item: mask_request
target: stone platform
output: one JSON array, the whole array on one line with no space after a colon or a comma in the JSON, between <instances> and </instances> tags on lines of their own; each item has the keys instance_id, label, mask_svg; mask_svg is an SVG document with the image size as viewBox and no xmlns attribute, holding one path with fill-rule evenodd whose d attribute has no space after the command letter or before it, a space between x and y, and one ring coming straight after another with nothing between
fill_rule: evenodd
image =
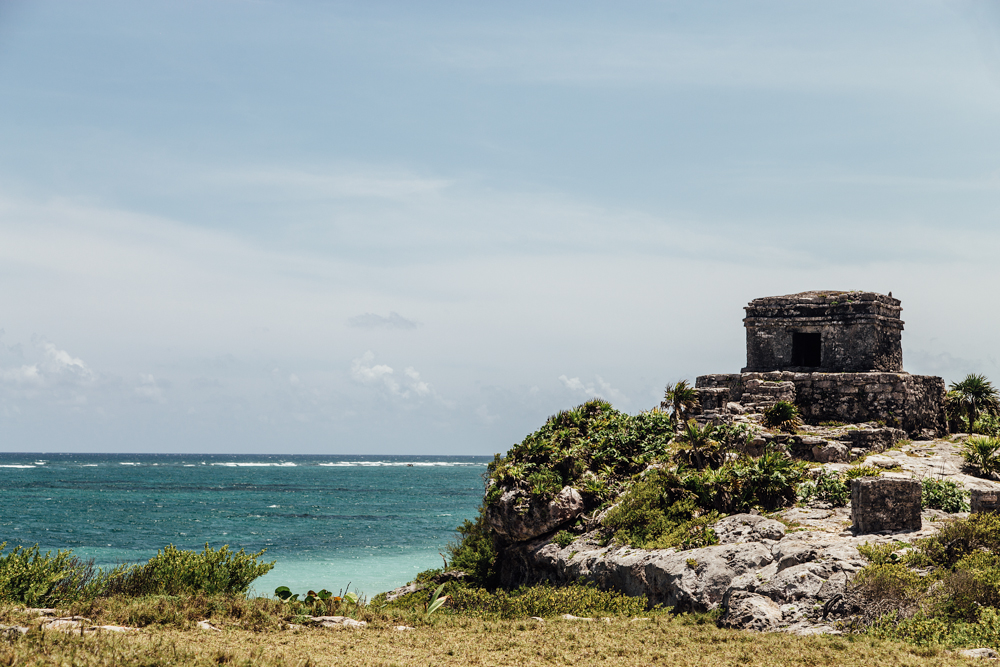
<instances>
[{"instance_id":1,"label":"stone platform","mask_svg":"<svg viewBox=\"0 0 1000 667\"><path fill-rule=\"evenodd\" d=\"M911 437L933 437L946 433L944 403L946 390L944 380L935 376L913 375L903 372L836 373L774 371L703 375L697 378L696 385L702 411L719 414L758 412L780 400L796 403L805 422L815 424L832 421L846 423L876 422L903 430Z\"/></svg>"}]
</instances>

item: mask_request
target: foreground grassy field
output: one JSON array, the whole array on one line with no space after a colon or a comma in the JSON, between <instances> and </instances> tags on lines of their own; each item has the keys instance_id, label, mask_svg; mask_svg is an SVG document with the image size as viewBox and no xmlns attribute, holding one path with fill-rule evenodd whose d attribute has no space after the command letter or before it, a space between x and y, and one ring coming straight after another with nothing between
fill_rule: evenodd
<instances>
[{"instance_id":1,"label":"foreground grassy field","mask_svg":"<svg viewBox=\"0 0 1000 667\"><path fill-rule=\"evenodd\" d=\"M188 627L151 625L130 634L103 632L81 636L77 633L33 630L17 640L0 642L0 665L259 665L263 666L378 665L515 665L522 667L541 665L791 665L930 665L969 664L969 660L939 648L882 641L867 636L807 637L722 630L709 623L698 623L696 618L659 614L642 621L623 617L593 622L552 619L544 621L485 621L451 616L436 618L405 632L393 629L399 618L372 619L368 628L355 630L316 628L250 630L223 624L220 632Z\"/></svg>"}]
</instances>

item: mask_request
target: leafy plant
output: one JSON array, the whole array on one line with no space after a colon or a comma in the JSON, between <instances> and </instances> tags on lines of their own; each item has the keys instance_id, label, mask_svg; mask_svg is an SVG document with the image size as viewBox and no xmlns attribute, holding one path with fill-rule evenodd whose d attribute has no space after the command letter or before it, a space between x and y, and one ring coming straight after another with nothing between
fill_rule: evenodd
<instances>
[{"instance_id":1,"label":"leafy plant","mask_svg":"<svg viewBox=\"0 0 1000 667\"><path fill-rule=\"evenodd\" d=\"M844 471L843 476L845 480L851 480L863 477L879 477L882 473L882 469L873 465L855 465Z\"/></svg>"},{"instance_id":2,"label":"leafy plant","mask_svg":"<svg viewBox=\"0 0 1000 667\"><path fill-rule=\"evenodd\" d=\"M815 480L801 483L798 488L798 495L801 500L815 498L820 501L829 503L835 507L845 506L850 498L850 489L847 483L838 474L822 470Z\"/></svg>"},{"instance_id":3,"label":"leafy plant","mask_svg":"<svg viewBox=\"0 0 1000 667\"><path fill-rule=\"evenodd\" d=\"M654 470L643 476L634 487L623 495L617 505L608 512L601 522L609 532L609 540L639 548L651 549L676 547L691 548L715 544L719 541L710 527L720 518L717 512L704 512L699 508L694 493L684 488L685 480L672 471Z\"/></svg>"},{"instance_id":4,"label":"leafy plant","mask_svg":"<svg viewBox=\"0 0 1000 667\"><path fill-rule=\"evenodd\" d=\"M981 476L989 477L1000 469L1000 438L988 436L972 436L967 439L963 445L963 458L971 465L977 469Z\"/></svg>"},{"instance_id":5,"label":"leafy plant","mask_svg":"<svg viewBox=\"0 0 1000 667\"><path fill-rule=\"evenodd\" d=\"M683 431L675 437L675 442L688 445L689 449L679 454L690 464L701 470L707 466L706 455L718 445L718 441L714 439L715 431L715 426L710 423L701 428L694 419L689 419L686 423ZM718 465L722 461L717 461Z\"/></svg>"},{"instance_id":6,"label":"leafy plant","mask_svg":"<svg viewBox=\"0 0 1000 667\"><path fill-rule=\"evenodd\" d=\"M689 413L699 405L698 395L696 389L690 386L687 380L680 380L676 384L667 386L660 407L669 411L670 421L675 428L680 424L687 421Z\"/></svg>"},{"instance_id":7,"label":"leafy plant","mask_svg":"<svg viewBox=\"0 0 1000 667\"><path fill-rule=\"evenodd\" d=\"M576 535L568 531L564 530L555 534L552 541L561 548L564 548L570 545L576 539Z\"/></svg>"},{"instance_id":8,"label":"leafy plant","mask_svg":"<svg viewBox=\"0 0 1000 667\"><path fill-rule=\"evenodd\" d=\"M425 619L429 619L431 615L443 606L450 596L446 595L442 596L441 593L446 585L441 583L432 595L426 612Z\"/></svg>"},{"instance_id":9,"label":"leafy plant","mask_svg":"<svg viewBox=\"0 0 1000 667\"><path fill-rule=\"evenodd\" d=\"M967 500L968 494L959 485L952 481L929 478L923 478L922 483L922 489L921 504L924 509L939 509L949 513L967 512L970 508Z\"/></svg>"},{"instance_id":10,"label":"leafy plant","mask_svg":"<svg viewBox=\"0 0 1000 667\"><path fill-rule=\"evenodd\" d=\"M765 409L763 413L765 425L771 428L776 428L783 431L789 432L793 432L803 425L798 409L793 403L786 401L778 401L773 405Z\"/></svg>"}]
</instances>

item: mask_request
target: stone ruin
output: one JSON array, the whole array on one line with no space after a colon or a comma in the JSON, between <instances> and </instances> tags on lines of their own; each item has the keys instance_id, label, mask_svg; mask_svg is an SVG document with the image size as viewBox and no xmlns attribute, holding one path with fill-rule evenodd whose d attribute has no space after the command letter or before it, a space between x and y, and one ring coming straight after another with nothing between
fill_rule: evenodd
<instances>
[{"instance_id":1,"label":"stone ruin","mask_svg":"<svg viewBox=\"0 0 1000 667\"><path fill-rule=\"evenodd\" d=\"M912 439L929 439L947 433L944 409L945 383L941 377L912 375L902 369L900 300L888 295L856 291L813 291L783 296L757 298L746 309L747 364L741 373L703 375L696 379L703 420L731 421L734 415L759 413L781 399L796 404L804 421L813 425L832 422L847 424L873 423L882 428L899 429Z\"/></svg>"}]
</instances>

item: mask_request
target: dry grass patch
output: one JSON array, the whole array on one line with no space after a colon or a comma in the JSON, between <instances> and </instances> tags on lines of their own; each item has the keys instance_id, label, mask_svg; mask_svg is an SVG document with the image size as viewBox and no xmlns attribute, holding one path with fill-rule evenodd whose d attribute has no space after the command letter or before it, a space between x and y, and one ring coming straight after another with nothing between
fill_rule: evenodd
<instances>
[{"instance_id":1,"label":"dry grass patch","mask_svg":"<svg viewBox=\"0 0 1000 667\"><path fill-rule=\"evenodd\" d=\"M395 619L373 619L369 628L362 630L307 629L250 631L226 625L221 633L151 625L136 635L81 636L35 631L12 643L0 644L0 665L251 665L270 666L375 665L515 665L525 667L540 665L714 665L836 665L840 667L878 665L960 665L968 662L934 647L918 647L861 636L802 638L779 634L760 634L727 630L663 614L642 622L619 617L610 621L486 621L457 617L434 618L412 631L394 631Z\"/></svg>"}]
</instances>

